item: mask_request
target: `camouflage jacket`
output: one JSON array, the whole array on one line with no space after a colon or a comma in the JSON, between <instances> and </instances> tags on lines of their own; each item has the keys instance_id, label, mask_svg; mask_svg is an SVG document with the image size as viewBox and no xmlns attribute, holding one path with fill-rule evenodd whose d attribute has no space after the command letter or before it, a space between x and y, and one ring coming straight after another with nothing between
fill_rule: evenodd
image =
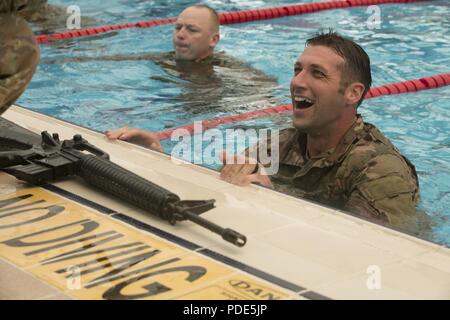
<instances>
[{"instance_id":1,"label":"camouflage jacket","mask_svg":"<svg viewBox=\"0 0 450 320\"><path fill-rule=\"evenodd\" d=\"M271 177L273 183L276 190L295 196L315 201L328 206L350 212L378 223L387 224L403 230L410 230L416 227L415 207L419 200L419 191L418 178L414 167L376 127L368 123L364 123L359 115L356 121L336 147L320 155L309 158L306 151L306 134L299 132L294 127L282 131L279 136L279 172Z\"/></svg>"},{"instance_id":2,"label":"camouflage jacket","mask_svg":"<svg viewBox=\"0 0 450 320\"><path fill-rule=\"evenodd\" d=\"M47 7L47 0L0 0L0 13L13 13L17 14L27 20L32 21L36 20L40 17L45 14L45 11Z\"/></svg>"},{"instance_id":3,"label":"camouflage jacket","mask_svg":"<svg viewBox=\"0 0 450 320\"><path fill-rule=\"evenodd\" d=\"M0 115L23 93L35 71L39 61L39 48L32 31L24 19L8 14L0 13Z\"/></svg>"}]
</instances>

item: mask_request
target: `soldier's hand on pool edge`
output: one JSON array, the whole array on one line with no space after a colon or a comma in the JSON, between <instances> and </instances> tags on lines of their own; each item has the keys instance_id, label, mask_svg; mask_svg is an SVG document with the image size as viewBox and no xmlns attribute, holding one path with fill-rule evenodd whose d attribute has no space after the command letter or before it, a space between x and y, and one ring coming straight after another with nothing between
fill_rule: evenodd
<instances>
[{"instance_id":1,"label":"soldier's hand on pool edge","mask_svg":"<svg viewBox=\"0 0 450 320\"><path fill-rule=\"evenodd\" d=\"M221 160L224 164L223 168L221 169L220 176L221 179L230 183L240 186L246 186L252 183L257 183L267 187L273 188L272 182L267 174L266 174L262 165L258 164L256 160L242 155L235 155L231 156L227 155L226 151L223 151L220 155Z\"/></svg>"},{"instance_id":2,"label":"soldier's hand on pool edge","mask_svg":"<svg viewBox=\"0 0 450 320\"><path fill-rule=\"evenodd\" d=\"M137 128L130 128L126 126L117 129L111 130L106 131L105 134L108 139L113 141L118 139L142 146L158 152L164 152L163 148L156 134L150 131L145 130Z\"/></svg>"}]
</instances>

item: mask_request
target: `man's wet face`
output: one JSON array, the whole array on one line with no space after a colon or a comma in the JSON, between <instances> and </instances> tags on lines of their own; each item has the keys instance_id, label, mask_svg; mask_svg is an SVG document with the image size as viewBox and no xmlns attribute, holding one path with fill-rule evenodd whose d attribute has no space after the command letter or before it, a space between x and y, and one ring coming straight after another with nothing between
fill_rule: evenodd
<instances>
[{"instance_id":1,"label":"man's wet face","mask_svg":"<svg viewBox=\"0 0 450 320\"><path fill-rule=\"evenodd\" d=\"M291 96L294 109L293 123L296 128L304 132L309 133L319 131L339 118L345 103L343 95L340 87L341 81L342 68L344 61L342 57L337 54L330 48L323 46L307 46L295 64L294 69L294 76L291 82Z\"/></svg>"},{"instance_id":2,"label":"man's wet face","mask_svg":"<svg viewBox=\"0 0 450 320\"><path fill-rule=\"evenodd\" d=\"M205 58L211 54L217 41L213 40L215 32L211 18L211 13L205 8L190 7L183 11L178 17L173 34L173 43L176 55L176 59L181 60L196 60Z\"/></svg>"}]
</instances>

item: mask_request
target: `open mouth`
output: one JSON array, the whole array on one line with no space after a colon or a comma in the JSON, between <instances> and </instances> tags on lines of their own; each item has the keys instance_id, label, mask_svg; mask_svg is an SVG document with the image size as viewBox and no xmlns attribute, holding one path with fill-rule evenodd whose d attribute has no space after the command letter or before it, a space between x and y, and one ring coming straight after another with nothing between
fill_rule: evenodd
<instances>
[{"instance_id":1,"label":"open mouth","mask_svg":"<svg viewBox=\"0 0 450 320\"><path fill-rule=\"evenodd\" d=\"M294 103L294 107L296 110L301 109L307 109L311 107L314 103L315 102L310 99L305 97L299 96L297 96L293 98Z\"/></svg>"},{"instance_id":2,"label":"open mouth","mask_svg":"<svg viewBox=\"0 0 450 320\"><path fill-rule=\"evenodd\" d=\"M181 49L187 49L188 47L188 45L184 44L176 44L176 46L175 44L176 48Z\"/></svg>"}]
</instances>

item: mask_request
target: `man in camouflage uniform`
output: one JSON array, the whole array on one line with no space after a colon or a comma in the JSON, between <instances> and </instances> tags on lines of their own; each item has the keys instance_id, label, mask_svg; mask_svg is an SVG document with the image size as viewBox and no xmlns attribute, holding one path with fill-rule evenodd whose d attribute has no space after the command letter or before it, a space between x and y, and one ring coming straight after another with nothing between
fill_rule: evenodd
<instances>
[{"instance_id":1,"label":"man in camouflage uniform","mask_svg":"<svg viewBox=\"0 0 450 320\"><path fill-rule=\"evenodd\" d=\"M169 78L157 77L152 79L179 84L182 93L174 98L173 102L183 101L183 111L196 116L201 113L209 113L215 110L231 112L238 109L249 108L258 100L258 104L274 104L271 92L277 88L276 79L222 52L214 52L220 37L220 18L216 11L208 6L202 5L194 5L188 7L181 12L176 21L172 39L174 52L159 54L153 53L123 56L101 57L97 60L151 60L161 66L163 70L169 74ZM105 132L107 138L113 141L119 139L140 145L157 151L164 152L163 148L155 133L139 128L124 127ZM84 59L70 57L63 62L80 61ZM171 79L175 77L183 81L181 82ZM87 61L91 61L92 57L87 57Z\"/></svg>"},{"instance_id":2,"label":"man in camouflage uniform","mask_svg":"<svg viewBox=\"0 0 450 320\"><path fill-rule=\"evenodd\" d=\"M5 6L0 8L0 114L7 110L20 96L25 90L35 71L39 61L39 48L34 35L25 20L21 18L11 14L11 7Z\"/></svg>"},{"instance_id":3,"label":"man in camouflage uniform","mask_svg":"<svg viewBox=\"0 0 450 320\"><path fill-rule=\"evenodd\" d=\"M279 136L279 171L270 177L263 174L264 169L261 165L251 164L226 164L221 172L221 178L237 185L247 185L254 182L273 187L279 191L303 198L308 199L367 218L372 221L392 226L405 231L415 232L417 223L416 206L419 200L418 178L414 167L375 126L364 122L357 109L371 85L370 59L362 48L352 41L332 32L321 34L307 41L307 46L295 65L295 70L291 85L291 95L294 108L293 115L293 127L282 131ZM270 155L270 142L268 149Z\"/></svg>"},{"instance_id":4,"label":"man in camouflage uniform","mask_svg":"<svg viewBox=\"0 0 450 320\"><path fill-rule=\"evenodd\" d=\"M47 0L0 0L0 12L6 12L4 11L14 12L18 15L29 21L35 21L43 18L48 7Z\"/></svg>"}]
</instances>

